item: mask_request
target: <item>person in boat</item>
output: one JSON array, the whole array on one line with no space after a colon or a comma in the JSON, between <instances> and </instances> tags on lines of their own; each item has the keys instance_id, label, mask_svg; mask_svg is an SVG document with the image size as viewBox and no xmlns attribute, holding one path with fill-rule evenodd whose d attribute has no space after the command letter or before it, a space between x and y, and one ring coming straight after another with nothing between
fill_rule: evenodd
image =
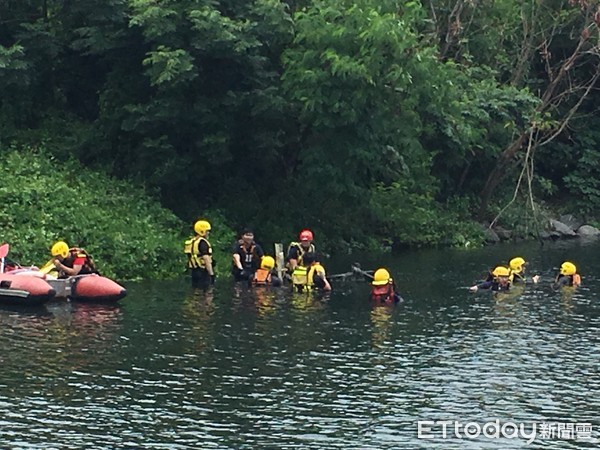
<instances>
[{"instance_id":1,"label":"person in boat","mask_svg":"<svg viewBox=\"0 0 600 450\"><path fill-rule=\"evenodd\" d=\"M304 229L299 234L299 242L291 242L288 248L287 257L286 256L288 274L293 272L297 266L306 266L303 260L304 255L308 253L316 253L316 249L313 243L314 237L312 231L308 229Z\"/></svg>"},{"instance_id":2,"label":"person in boat","mask_svg":"<svg viewBox=\"0 0 600 450\"><path fill-rule=\"evenodd\" d=\"M259 269L257 269L250 281L250 285L254 287L261 286L272 286L277 287L281 286L282 282L278 276L276 271L274 270L275 266L275 261L273 257L269 256L262 256L261 263Z\"/></svg>"},{"instance_id":3,"label":"person in boat","mask_svg":"<svg viewBox=\"0 0 600 450\"><path fill-rule=\"evenodd\" d=\"M251 229L247 228L242 231L240 239L234 245L232 251L232 271L235 281L249 281L253 279L255 272L259 269L261 260L264 255L263 249L254 239L254 234Z\"/></svg>"},{"instance_id":4,"label":"person in boat","mask_svg":"<svg viewBox=\"0 0 600 450\"><path fill-rule=\"evenodd\" d=\"M399 294L398 294L396 285L388 270L384 268L379 268L374 272L373 279L371 283L371 290L370 297L372 301L387 303L397 303L402 300Z\"/></svg>"},{"instance_id":5,"label":"person in boat","mask_svg":"<svg viewBox=\"0 0 600 450\"><path fill-rule=\"evenodd\" d=\"M51 253L54 258L54 265L58 271L58 278L64 279L72 276L99 273L91 256L85 249L76 247L70 248L66 242L62 241L58 241L51 247Z\"/></svg>"},{"instance_id":6,"label":"person in boat","mask_svg":"<svg viewBox=\"0 0 600 450\"><path fill-rule=\"evenodd\" d=\"M206 289L215 282L214 263L212 257L212 248L208 236L211 230L211 226L209 222L205 220L197 220L194 225L195 236L185 241L184 248L184 252L187 256L187 267L191 272L192 287Z\"/></svg>"},{"instance_id":7,"label":"person in boat","mask_svg":"<svg viewBox=\"0 0 600 450\"><path fill-rule=\"evenodd\" d=\"M581 285L581 276L577 272L577 268L572 262L566 261L561 264L558 274L553 285L554 288L559 288L565 286L577 287Z\"/></svg>"},{"instance_id":8,"label":"person in boat","mask_svg":"<svg viewBox=\"0 0 600 450\"><path fill-rule=\"evenodd\" d=\"M509 266L512 277L512 283L515 284L526 283L526 275L525 275L527 263L522 257L515 257L509 261ZM539 275L535 275L531 277L532 283L537 283L539 280Z\"/></svg>"},{"instance_id":9,"label":"person in boat","mask_svg":"<svg viewBox=\"0 0 600 450\"><path fill-rule=\"evenodd\" d=\"M474 285L469 288L470 291L475 292L481 289L488 289L494 291L507 291L511 288L512 278L510 269L504 266L497 266L494 270L490 272L487 279L481 283Z\"/></svg>"},{"instance_id":10,"label":"person in boat","mask_svg":"<svg viewBox=\"0 0 600 450\"><path fill-rule=\"evenodd\" d=\"M315 290L328 291L332 290L331 285L327 279L325 269L318 261L317 255L313 252L308 252L303 255L302 260L302 265L297 265L292 273L292 282L294 289L299 292L307 292Z\"/></svg>"}]
</instances>

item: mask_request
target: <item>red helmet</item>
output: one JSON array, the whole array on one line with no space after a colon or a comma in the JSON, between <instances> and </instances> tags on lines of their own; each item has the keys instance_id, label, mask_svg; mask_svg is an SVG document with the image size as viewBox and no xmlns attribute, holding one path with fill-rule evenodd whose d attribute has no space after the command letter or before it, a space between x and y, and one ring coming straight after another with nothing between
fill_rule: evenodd
<instances>
[{"instance_id":1,"label":"red helmet","mask_svg":"<svg viewBox=\"0 0 600 450\"><path fill-rule=\"evenodd\" d=\"M313 233L309 229L305 229L301 231L299 235L299 239L302 241L307 240L312 241L313 239Z\"/></svg>"}]
</instances>

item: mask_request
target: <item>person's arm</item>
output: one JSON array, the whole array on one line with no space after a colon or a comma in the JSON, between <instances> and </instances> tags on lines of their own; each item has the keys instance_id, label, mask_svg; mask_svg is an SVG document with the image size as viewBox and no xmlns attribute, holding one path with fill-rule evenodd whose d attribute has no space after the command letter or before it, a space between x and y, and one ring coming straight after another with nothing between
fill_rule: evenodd
<instances>
[{"instance_id":1,"label":"person's arm","mask_svg":"<svg viewBox=\"0 0 600 450\"><path fill-rule=\"evenodd\" d=\"M209 253L208 243L202 240L198 247L198 252L200 256L204 263L206 270L211 277L214 277L214 269L212 263L212 257Z\"/></svg>"},{"instance_id":2,"label":"person's arm","mask_svg":"<svg viewBox=\"0 0 600 450\"><path fill-rule=\"evenodd\" d=\"M323 285L322 289L326 291L330 291L333 289L332 288L328 280L327 280L325 271L324 270L318 272L318 276L322 279L323 283Z\"/></svg>"},{"instance_id":3,"label":"person's arm","mask_svg":"<svg viewBox=\"0 0 600 450\"><path fill-rule=\"evenodd\" d=\"M206 270L210 276L214 276L214 270L212 264L212 259L210 255L206 254L207 255L202 255L202 258L204 262Z\"/></svg>"},{"instance_id":4,"label":"person's arm","mask_svg":"<svg viewBox=\"0 0 600 450\"><path fill-rule=\"evenodd\" d=\"M83 266L84 265L76 265L74 264L73 268L66 266L57 260L54 265L62 272L66 275L71 276L75 276L79 274Z\"/></svg>"},{"instance_id":5,"label":"person's arm","mask_svg":"<svg viewBox=\"0 0 600 450\"><path fill-rule=\"evenodd\" d=\"M473 292L475 292L480 289L490 289L493 285L493 281L485 281L483 282L478 284L470 287L469 290Z\"/></svg>"},{"instance_id":6,"label":"person's arm","mask_svg":"<svg viewBox=\"0 0 600 450\"><path fill-rule=\"evenodd\" d=\"M298 251L296 247L292 247L289 252L288 255L288 262L290 269L290 271L292 271L297 267L298 263Z\"/></svg>"},{"instance_id":7,"label":"person's arm","mask_svg":"<svg viewBox=\"0 0 600 450\"><path fill-rule=\"evenodd\" d=\"M240 271L244 270L243 269L240 256L238 253L234 253L233 256L233 263L236 268Z\"/></svg>"},{"instance_id":8,"label":"person's arm","mask_svg":"<svg viewBox=\"0 0 600 450\"><path fill-rule=\"evenodd\" d=\"M57 269L63 273L68 276L74 276L79 274L82 269L85 262L84 258L76 258L73 264L73 267L69 267L65 265L57 259L55 259L54 264Z\"/></svg>"},{"instance_id":9,"label":"person's arm","mask_svg":"<svg viewBox=\"0 0 600 450\"><path fill-rule=\"evenodd\" d=\"M323 289L327 291L331 291L332 289L332 288L329 282L325 276L323 277L324 285Z\"/></svg>"},{"instance_id":10,"label":"person's arm","mask_svg":"<svg viewBox=\"0 0 600 450\"><path fill-rule=\"evenodd\" d=\"M233 268L236 268L240 272L243 268L241 261L240 250L240 242L238 241L232 245L232 260Z\"/></svg>"},{"instance_id":11,"label":"person's arm","mask_svg":"<svg viewBox=\"0 0 600 450\"><path fill-rule=\"evenodd\" d=\"M570 278L567 276L558 275L553 286L556 288L557 288L570 285Z\"/></svg>"}]
</instances>

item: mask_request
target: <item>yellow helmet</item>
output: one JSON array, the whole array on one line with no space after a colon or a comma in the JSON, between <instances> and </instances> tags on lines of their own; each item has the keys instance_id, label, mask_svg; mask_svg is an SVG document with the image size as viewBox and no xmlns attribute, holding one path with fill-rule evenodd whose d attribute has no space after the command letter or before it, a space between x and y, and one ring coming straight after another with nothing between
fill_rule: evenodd
<instances>
[{"instance_id":1,"label":"yellow helmet","mask_svg":"<svg viewBox=\"0 0 600 450\"><path fill-rule=\"evenodd\" d=\"M560 274L569 276L574 275L575 275L577 270L575 265L573 263L569 262L565 262L561 265L560 270Z\"/></svg>"},{"instance_id":2,"label":"yellow helmet","mask_svg":"<svg viewBox=\"0 0 600 450\"><path fill-rule=\"evenodd\" d=\"M58 241L52 246L51 251L52 256L62 256L60 257L65 258L68 256L69 252L69 247L67 243L63 241Z\"/></svg>"},{"instance_id":3,"label":"yellow helmet","mask_svg":"<svg viewBox=\"0 0 600 450\"><path fill-rule=\"evenodd\" d=\"M273 257L269 256L263 256L261 260L261 268L264 269L270 270L274 268L275 266L275 261Z\"/></svg>"},{"instance_id":4,"label":"yellow helmet","mask_svg":"<svg viewBox=\"0 0 600 450\"><path fill-rule=\"evenodd\" d=\"M211 226L209 222L205 220L199 220L195 222L194 226L194 230L198 235L202 236L206 236L206 232L211 230Z\"/></svg>"},{"instance_id":5,"label":"yellow helmet","mask_svg":"<svg viewBox=\"0 0 600 450\"><path fill-rule=\"evenodd\" d=\"M385 285L389 283L391 279L389 272L385 269L383 268L379 268L381 269L376 270L373 278L372 285L376 286Z\"/></svg>"},{"instance_id":6,"label":"yellow helmet","mask_svg":"<svg viewBox=\"0 0 600 450\"><path fill-rule=\"evenodd\" d=\"M523 265L527 262L521 257L516 257L512 259L511 259L509 263L510 267L511 270L517 273L521 272L523 269Z\"/></svg>"},{"instance_id":7,"label":"yellow helmet","mask_svg":"<svg viewBox=\"0 0 600 450\"><path fill-rule=\"evenodd\" d=\"M510 276L510 272L508 268L503 266L497 266L492 273L494 277L508 277Z\"/></svg>"}]
</instances>

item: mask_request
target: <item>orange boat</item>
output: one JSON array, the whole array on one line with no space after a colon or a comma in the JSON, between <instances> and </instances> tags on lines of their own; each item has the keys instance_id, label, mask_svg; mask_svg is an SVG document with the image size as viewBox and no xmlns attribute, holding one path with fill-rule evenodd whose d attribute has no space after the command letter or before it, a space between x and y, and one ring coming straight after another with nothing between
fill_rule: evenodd
<instances>
[{"instance_id":1,"label":"orange boat","mask_svg":"<svg viewBox=\"0 0 600 450\"><path fill-rule=\"evenodd\" d=\"M127 292L125 288L111 279L95 274L78 275L59 280L53 275L48 272L55 267L52 259L41 269L34 266L27 267L5 260L9 250L9 243L0 245L0 302L6 303L27 305L44 303L52 298L67 298L71 300L85 302L115 302L126 296Z\"/></svg>"},{"instance_id":2,"label":"orange boat","mask_svg":"<svg viewBox=\"0 0 600 450\"><path fill-rule=\"evenodd\" d=\"M27 306L44 304L56 296L56 290L42 278L35 276L25 276L8 272L0 274L0 303L15 305L22 305Z\"/></svg>"}]
</instances>

